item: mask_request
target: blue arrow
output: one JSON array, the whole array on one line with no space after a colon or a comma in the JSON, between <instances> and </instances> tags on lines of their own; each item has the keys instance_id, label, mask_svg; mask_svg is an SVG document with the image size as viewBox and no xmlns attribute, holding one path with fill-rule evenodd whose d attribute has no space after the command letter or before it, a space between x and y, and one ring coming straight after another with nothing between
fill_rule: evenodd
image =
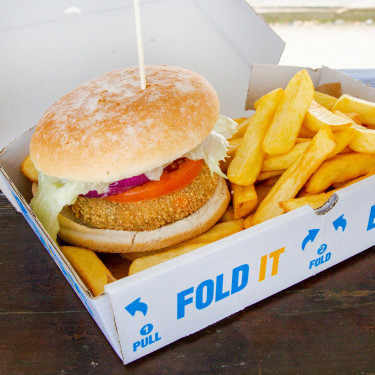
<instances>
[{"instance_id":1,"label":"blue arrow","mask_svg":"<svg viewBox=\"0 0 375 375\"><path fill-rule=\"evenodd\" d=\"M315 239L320 229L312 229L307 232L309 232L307 236L305 238L302 243L302 250L304 250L306 246L309 241L313 242Z\"/></svg>"},{"instance_id":2,"label":"blue arrow","mask_svg":"<svg viewBox=\"0 0 375 375\"><path fill-rule=\"evenodd\" d=\"M344 217L344 214L339 217L332 223L336 231L337 231L340 226L342 229L342 231L345 231L347 223L347 221Z\"/></svg>"},{"instance_id":3,"label":"blue arrow","mask_svg":"<svg viewBox=\"0 0 375 375\"><path fill-rule=\"evenodd\" d=\"M135 300L125 307L126 310L133 316L135 316L135 314L138 310L139 311L145 316L146 316L148 308L147 304L143 302L140 301L140 296L139 298Z\"/></svg>"}]
</instances>

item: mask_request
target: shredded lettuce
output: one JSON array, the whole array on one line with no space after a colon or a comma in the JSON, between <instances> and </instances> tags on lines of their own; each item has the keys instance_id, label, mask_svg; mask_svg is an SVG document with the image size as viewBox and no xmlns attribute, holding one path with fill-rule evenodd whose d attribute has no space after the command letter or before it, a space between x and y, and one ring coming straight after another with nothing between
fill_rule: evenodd
<instances>
[{"instance_id":1,"label":"shredded lettuce","mask_svg":"<svg viewBox=\"0 0 375 375\"><path fill-rule=\"evenodd\" d=\"M73 204L76 200L78 195L83 195L92 190L96 190L99 194L107 191L109 184L105 183L92 183L77 181L64 180L48 176L39 171L38 184L38 190L36 195L31 202L31 207L42 224L55 242L59 229L58 215L64 206ZM221 171L219 167L219 162L225 159L228 147L228 139L235 133L237 123L232 120L224 116L220 116L219 119L210 135L197 147L184 156L193 160L204 159L211 171L220 175L226 177ZM164 167L160 167L152 171L147 172L147 177L152 180L159 180Z\"/></svg>"},{"instance_id":2,"label":"shredded lettuce","mask_svg":"<svg viewBox=\"0 0 375 375\"><path fill-rule=\"evenodd\" d=\"M31 207L37 217L55 242L57 238L57 234L59 230L58 215L64 206L73 204L76 200L78 195L86 193L91 190L96 190L100 193L105 192L108 188L109 184L103 183L92 183L71 181L63 180L45 175L39 171L38 178L38 189L37 193L31 202Z\"/></svg>"},{"instance_id":3,"label":"shredded lettuce","mask_svg":"<svg viewBox=\"0 0 375 375\"><path fill-rule=\"evenodd\" d=\"M184 155L188 158L194 160L204 159L211 171L225 178L226 178L225 174L221 170L219 166L219 162L224 160L227 157L228 143L227 139L231 137L235 133L236 129L237 123L230 118L220 115L218 120L213 130L205 140L197 147L188 153Z\"/></svg>"}]
</instances>

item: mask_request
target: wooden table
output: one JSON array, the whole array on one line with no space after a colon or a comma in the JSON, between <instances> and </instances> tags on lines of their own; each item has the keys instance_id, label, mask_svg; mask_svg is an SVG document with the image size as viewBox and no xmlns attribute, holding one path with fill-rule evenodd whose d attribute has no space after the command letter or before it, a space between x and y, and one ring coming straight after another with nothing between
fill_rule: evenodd
<instances>
[{"instance_id":1,"label":"wooden table","mask_svg":"<svg viewBox=\"0 0 375 375\"><path fill-rule=\"evenodd\" d=\"M375 246L368 250L324 272L238 313L189 337L183 339L125 367L86 310L37 238L21 215L16 213L4 196L0 194L0 374L55 374L59 375L96 374L319 374L375 374ZM350 71L344 72L375 87L375 70Z\"/></svg>"}]
</instances>

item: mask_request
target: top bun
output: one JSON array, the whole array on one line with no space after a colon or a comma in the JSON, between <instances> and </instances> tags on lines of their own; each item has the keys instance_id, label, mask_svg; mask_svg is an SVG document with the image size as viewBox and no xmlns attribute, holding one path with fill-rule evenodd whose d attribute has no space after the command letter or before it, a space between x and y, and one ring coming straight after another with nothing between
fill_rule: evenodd
<instances>
[{"instance_id":1,"label":"top bun","mask_svg":"<svg viewBox=\"0 0 375 375\"><path fill-rule=\"evenodd\" d=\"M171 162L198 146L212 130L219 116L219 102L217 94L211 84L199 74L185 69L169 66L145 66L146 89L142 91L140 87L139 67L118 69L95 78L59 99L43 116L39 122L31 139L30 150L31 158L37 169L47 175L65 179L89 182L111 182L138 175Z\"/></svg>"}]
</instances>

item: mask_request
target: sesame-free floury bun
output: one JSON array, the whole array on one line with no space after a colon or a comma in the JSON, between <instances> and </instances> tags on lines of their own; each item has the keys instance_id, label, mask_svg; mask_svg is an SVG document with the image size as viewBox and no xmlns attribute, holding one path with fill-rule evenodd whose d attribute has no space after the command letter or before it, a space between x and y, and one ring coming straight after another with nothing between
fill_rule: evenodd
<instances>
[{"instance_id":1,"label":"sesame-free floury bun","mask_svg":"<svg viewBox=\"0 0 375 375\"><path fill-rule=\"evenodd\" d=\"M228 144L227 140L235 130L235 121L220 115L219 99L212 85L200 75L190 70L169 66L145 66L146 89L142 90L139 83L139 67L119 68L99 76L84 84L62 97L48 109L39 122L31 139L30 150L31 159L39 173L38 190L31 203L35 213L53 239L59 238L71 244L105 252L131 252L155 250L181 242L204 232L218 221L229 203L230 197L224 177L218 165L225 158Z\"/></svg>"}]
</instances>

